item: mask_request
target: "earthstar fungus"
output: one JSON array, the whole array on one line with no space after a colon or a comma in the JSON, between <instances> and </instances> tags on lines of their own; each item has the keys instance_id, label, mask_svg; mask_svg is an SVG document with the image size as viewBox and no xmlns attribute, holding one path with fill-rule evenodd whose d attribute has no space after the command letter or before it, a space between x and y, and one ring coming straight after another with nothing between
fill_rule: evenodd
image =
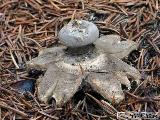
<instances>
[{"instance_id":1,"label":"earthstar fungus","mask_svg":"<svg viewBox=\"0 0 160 120\"><path fill-rule=\"evenodd\" d=\"M47 102L53 97L55 100L57 105L62 105L68 101L79 89L83 82L87 82L93 89L100 94L106 99L112 101L114 97L116 103L118 103L125 98L120 84L124 84L129 90L131 87L130 82L127 77L129 77L138 82L139 84L140 75L138 71L121 60L109 54L102 49L92 44L97 40L99 36L99 32L97 27L93 23L83 20L75 20L70 22L60 30L59 35L60 42L67 46L65 47L58 47L48 48L39 53L39 57L35 58L27 63L29 69L32 68L47 70L44 75L37 80L39 81L38 88L38 96L41 101Z\"/></svg>"}]
</instances>

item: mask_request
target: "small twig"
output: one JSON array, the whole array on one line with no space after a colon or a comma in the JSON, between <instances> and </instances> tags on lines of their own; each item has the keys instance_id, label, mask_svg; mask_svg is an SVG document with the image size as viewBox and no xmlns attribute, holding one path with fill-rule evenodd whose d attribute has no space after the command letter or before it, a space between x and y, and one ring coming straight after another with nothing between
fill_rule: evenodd
<instances>
[{"instance_id":1,"label":"small twig","mask_svg":"<svg viewBox=\"0 0 160 120\"><path fill-rule=\"evenodd\" d=\"M38 113L39 113L50 118L55 120L59 120L59 118L55 116L50 115L42 111L38 111Z\"/></svg>"},{"instance_id":2,"label":"small twig","mask_svg":"<svg viewBox=\"0 0 160 120\"><path fill-rule=\"evenodd\" d=\"M148 42L152 45L156 52L157 51L159 54L160 56L160 49L159 48L155 43L148 39Z\"/></svg>"},{"instance_id":3,"label":"small twig","mask_svg":"<svg viewBox=\"0 0 160 120\"><path fill-rule=\"evenodd\" d=\"M22 117L26 117L25 118L29 116L25 113L21 111L16 109L9 106L4 102L0 101L0 107L11 110L16 113L22 116Z\"/></svg>"},{"instance_id":4,"label":"small twig","mask_svg":"<svg viewBox=\"0 0 160 120\"><path fill-rule=\"evenodd\" d=\"M91 95L87 93L86 94L86 95L93 99L96 103L100 105L106 112L114 116L116 115L115 110L112 110L111 107L106 106L106 104L101 103L101 102Z\"/></svg>"},{"instance_id":5,"label":"small twig","mask_svg":"<svg viewBox=\"0 0 160 120\"><path fill-rule=\"evenodd\" d=\"M13 55L11 50L10 49L10 54L13 62L16 68L19 69L19 67Z\"/></svg>"}]
</instances>

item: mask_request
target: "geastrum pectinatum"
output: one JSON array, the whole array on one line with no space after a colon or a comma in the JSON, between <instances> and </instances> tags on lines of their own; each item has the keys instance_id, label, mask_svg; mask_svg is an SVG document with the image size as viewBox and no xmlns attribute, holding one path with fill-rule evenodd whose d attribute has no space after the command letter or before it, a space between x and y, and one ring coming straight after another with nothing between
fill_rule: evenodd
<instances>
[{"instance_id":1,"label":"geastrum pectinatum","mask_svg":"<svg viewBox=\"0 0 160 120\"><path fill-rule=\"evenodd\" d=\"M95 91L102 95L105 99L111 100L114 98L115 102L117 103L124 99L124 94L120 85L123 84L130 89L130 82L128 79L128 77L135 81L139 82L140 75L138 71L134 67L130 66L118 58L113 55L113 56L103 49L100 48L101 44L100 43L102 38L98 39L99 35L99 31L97 27L93 23L83 20L75 20L70 22L60 30L59 35L60 42L62 42L66 47L63 46L44 49L44 50L40 52L38 57L32 60L27 63L28 68L33 68L46 70L44 76L40 77L38 81L38 96L41 101L47 102L53 97L58 105L62 105L70 99L79 89L83 82L88 83L93 89ZM111 41L116 38L114 35L107 38ZM104 43L102 39L102 47ZM112 45L112 41L110 44Z\"/></svg>"}]
</instances>

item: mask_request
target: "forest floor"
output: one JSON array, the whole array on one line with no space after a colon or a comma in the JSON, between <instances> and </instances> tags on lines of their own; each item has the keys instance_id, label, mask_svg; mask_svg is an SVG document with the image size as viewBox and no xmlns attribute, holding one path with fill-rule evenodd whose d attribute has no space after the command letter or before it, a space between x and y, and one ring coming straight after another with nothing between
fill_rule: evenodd
<instances>
[{"instance_id":1,"label":"forest floor","mask_svg":"<svg viewBox=\"0 0 160 120\"><path fill-rule=\"evenodd\" d=\"M0 0L0 83L0 119L5 120L17 119L44 120L54 119L67 120L97 120L116 119L117 112L127 112L131 111L144 112L149 112L158 113L157 116L160 115L160 0ZM116 34L120 35L123 40L129 40L137 42L139 46L137 50L133 51L129 56L124 59L124 61L138 69L141 74L141 84L137 86L133 85L131 91L125 91L125 98L119 105L112 103L108 104L101 96L93 92L89 93L84 93L83 91L79 91L69 102L62 107L55 106L54 102L51 104L47 105L39 101L36 93L36 89L30 93L28 92L23 94L18 92L10 87L14 84L17 84L28 80L31 81L35 81L40 73L36 70L26 71L25 63L38 55L38 52L43 48L50 47L58 43L57 35L60 29L72 19L82 19L90 21L94 23L98 26L101 35Z\"/></svg>"}]
</instances>

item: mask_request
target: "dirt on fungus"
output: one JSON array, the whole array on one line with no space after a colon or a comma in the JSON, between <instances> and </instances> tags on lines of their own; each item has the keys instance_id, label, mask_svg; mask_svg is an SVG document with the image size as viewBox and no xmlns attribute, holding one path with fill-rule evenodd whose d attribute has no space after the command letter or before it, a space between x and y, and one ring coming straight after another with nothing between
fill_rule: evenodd
<instances>
[{"instance_id":1,"label":"dirt on fungus","mask_svg":"<svg viewBox=\"0 0 160 120\"><path fill-rule=\"evenodd\" d=\"M157 112L160 108L160 2L157 0L100 0L53 0L44 1L46 0L1 0L0 3L0 83L0 119L30 119L28 118L37 119L53 119L68 120L66 119L75 120L82 119L86 120L107 119L116 119L116 112L129 111L138 111ZM133 82L131 91L125 91L125 98L121 103L117 105L113 103L108 104L101 95L93 91L91 87L88 86L87 90L91 91L86 93L85 89L78 92L73 97L66 105L61 108L55 105L54 99L50 101L49 106L39 101L37 97L37 91L36 86L34 92L28 88L24 87L27 92L20 93L13 89L15 83L17 88L22 85L22 81L36 80L43 72L36 70L26 71L25 63L38 55L38 52L43 48L50 47L59 44L57 37L59 30L72 19L84 19L93 22L98 26L101 35L113 34L117 34L121 36L122 40L128 40L137 42L139 45L139 49L131 53L128 57L124 58L124 61L138 69L141 73L141 84L137 87Z\"/></svg>"}]
</instances>

